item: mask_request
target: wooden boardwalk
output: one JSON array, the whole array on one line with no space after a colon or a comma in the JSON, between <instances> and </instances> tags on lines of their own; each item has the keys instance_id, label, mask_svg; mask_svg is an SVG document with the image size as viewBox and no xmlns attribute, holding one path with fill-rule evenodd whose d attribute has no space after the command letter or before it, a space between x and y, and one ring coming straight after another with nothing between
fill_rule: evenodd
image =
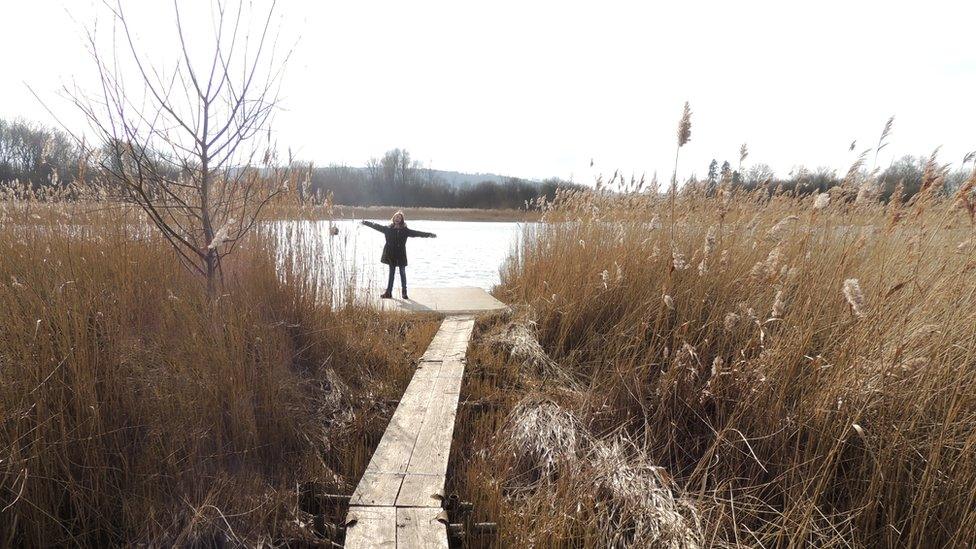
<instances>
[{"instance_id":1,"label":"wooden boardwalk","mask_svg":"<svg viewBox=\"0 0 976 549\"><path fill-rule=\"evenodd\" d=\"M446 513L441 510L449 456L460 389L465 366L465 354L474 327L474 317L465 315L452 315L446 317L418 365L416 371L405 392L350 501L345 548L448 548Z\"/></svg>"}]
</instances>

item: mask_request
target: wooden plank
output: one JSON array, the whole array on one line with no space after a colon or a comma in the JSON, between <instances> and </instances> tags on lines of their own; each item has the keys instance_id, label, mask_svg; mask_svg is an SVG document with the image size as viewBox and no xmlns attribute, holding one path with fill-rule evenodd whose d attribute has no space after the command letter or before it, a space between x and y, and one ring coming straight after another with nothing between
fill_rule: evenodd
<instances>
[{"instance_id":1,"label":"wooden plank","mask_svg":"<svg viewBox=\"0 0 976 549\"><path fill-rule=\"evenodd\" d=\"M441 510L434 508L397 508L396 520L397 532L397 547L405 549L445 549L449 548L446 525L446 517L443 517Z\"/></svg>"},{"instance_id":2,"label":"wooden plank","mask_svg":"<svg viewBox=\"0 0 976 549\"><path fill-rule=\"evenodd\" d=\"M456 349L462 346L466 348L472 330L474 325L474 319L466 317L448 317L443 323L441 328L432 340L427 351L443 349Z\"/></svg>"},{"instance_id":3,"label":"wooden plank","mask_svg":"<svg viewBox=\"0 0 976 549\"><path fill-rule=\"evenodd\" d=\"M422 357L422 361L454 359L463 359L466 353L468 344L473 328L474 321L472 320L464 323L463 327L446 335L444 338L435 338Z\"/></svg>"},{"instance_id":4,"label":"wooden plank","mask_svg":"<svg viewBox=\"0 0 976 549\"><path fill-rule=\"evenodd\" d=\"M396 507L351 507L348 514L345 549L397 548L397 526Z\"/></svg>"},{"instance_id":5,"label":"wooden plank","mask_svg":"<svg viewBox=\"0 0 976 549\"><path fill-rule=\"evenodd\" d=\"M433 394L436 378L432 377L421 377L412 380L393 416L367 467L367 471L378 472L401 473L405 471L422 424L422 420ZM439 365L437 370L430 370L433 377L439 369Z\"/></svg>"},{"instance_id":6,"label":"wooden plank","mask_svg":"<svg viewBox=\"0 0 976 549\"><path fill-rule=\"evenodd\" d=\"M444 499L444 487L446 479L444 475L425 475L409 474L404 475L402 486L395 503L397 507L427 507L440 508Z\"/></svg>"},{"instance_id":7,"label":"wooden plank","mask_svg":"<svg viewBox=\"0 0 976 549\"><path fill-rule=\"evenodd\" d=\"M366 470L350 500L350 505L377 506L393 506L396 502L404 476L402 473L391 473L375 472Z\"/></svg>"},{"instance_id":8,"label":"wooden plank","mask_svg":"<svg viewBox=\"0 0 976 549\"><path fill-rule=\"evenodd\" d=\"M453 359L443 361L437 377L442 378L454 378L458 379L462 378L466 365L465 360Z\"/></svg>"},{"instance_id":9,"label":"wooden plank","mask_svg":"<svg viewBox=\"0 0 976 549\"><path fill-rule=\"evenodd\" d=\"M438 391L444 395L455 395L455 407L456 405L456 401L459 394L462 383L462 378L459 376L446 376L438 379L443 381L437 386L439 387Z\"/></svg>"},{"instance_id":10,"label":"wooden plank","mask_svg":"<svg viewBox=\"0 0 976 549\"><path fill-rule=\"evenodd\" d=\"M443 388L439 398L431 403L426 415L407 469L407 473L446 475L447 465L453 432L459 394L455 393L443 392ZM454 381L449 378L440 378L439 381L446 385Z\"/></svg>"},{"instance_id":11,"label":"wooden plank","mask_svg":"<svg viewBox=\"0 0 976 549\"><path fill-rule=\"evenodd\" d=\"M435 360L424 360L418 363L413 379L411 383L415 380L428 380L438 376L443 366L443 361L439 359ZM405 394L405 397L409 392L410 386Z\"/></svg>"},{"instance_id":12,"label":"wooden plank","mask_svg":"<svg viewBox=\"0 0 976 549\"><path fill-rule=\"evenodd\" d=\"M424 393L424 390L430 388L424 386L430 378L436 377L441 371L443 360L437 360L435 361L425 361L418 363L410 383L405 391L401 401L405 400L409 401L411 396Z\"/></svg>"},{"instance_id":13,"label":"wooden plank","mask_svg":"<svg viewBox=\"0 0 976 549\"><path fill-rule=\"evenodd\" d=\"M388 426L367 467L367 471L393 473L402 473L406 471L406 466L408 462L417 438L421 424L420 419L427 409L426 404L418 404L414 406L405 406L402 413L394 417Z\"/></svg>"}]
</instances>

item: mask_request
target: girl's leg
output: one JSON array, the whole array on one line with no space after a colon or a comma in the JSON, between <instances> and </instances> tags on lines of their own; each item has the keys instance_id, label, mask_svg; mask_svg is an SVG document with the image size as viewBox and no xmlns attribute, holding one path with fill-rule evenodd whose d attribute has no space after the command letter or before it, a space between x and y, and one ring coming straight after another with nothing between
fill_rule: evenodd
<instances>
[{"instance_id":1,"label":"girl's leg","mask_svg":"<svg viewBox=\"0 0 976 549\"><path fill-rule=\"evenodd\" d=\"M399 268L400 277L401 283L402 293L404 297L407 295L407 284L405 272L405 266L401 265ZM391 279L391 285L392 283L392 277Z\"/></svg>"},{"instance_id":2,"label":"girl's leg","mask_svg":"<svg viewBox=\"0 0 976 549\"><path fill-rule=\"evenodd\" d=\"M395 270L395 265L389 265L389 270L388 283L385 294L388 295L392 294L392 291L394 282Z\"/></svg>"}]
</instances>

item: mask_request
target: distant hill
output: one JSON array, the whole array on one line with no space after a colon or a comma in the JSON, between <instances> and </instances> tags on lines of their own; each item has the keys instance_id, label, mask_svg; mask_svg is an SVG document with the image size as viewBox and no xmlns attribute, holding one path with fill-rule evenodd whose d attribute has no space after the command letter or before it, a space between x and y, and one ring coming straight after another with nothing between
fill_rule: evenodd
<instances>
[{"instance_id":1,"label":"distant hill","mask_svg":"<svg viewBox=\"0 0 976 549\"><path fill-rule=\"evenodd\" d=\"M354 206L392 205L414 207L505 209L521 209L529 201L545 196L547 200L553 200L558 189L572 189L580 186L553 178L543 181L529 180L489 173L468 173L420 168L412 164L405 167L394 158L385 158L383 163L372 164L368 167L353 167L336 165L314 168L311 174L309 191L319 196L332 196L333 203Z\"/></svg>"},{"instance_id":2,"label":"distant hill","mask_svg":"<svg viewBox=\"0 0 976 549\"><path fill-rule=\"evenodd\" d=\"M450 185L457 187L468 187L485 181L489 181L497 183L503 183L513 178L512 176L504 176L491 173L466 173L453 171L439 170L429 170L436 178L440 178ZM427 172L427 169L421 169L420 172ZM518 178L527 181L533 181L528 179Z\"/></svg>"},{"instance_id":3,"label":"distant hill","mask_svg":"<svg viewBox=\"0 0 976 549\"><path fill-rule=\"evenodd\" d=\"M455 171L420 168L416 168L415 172L422 179L432 179L457 188L467 188L486 181L500 184L515 179L531 183L541 183L537 180L489 173L468 173ZM366 167L359 167L331 165L324 168L315 168L319 170L340 170L365 176L369 173Z\"/></svg>"}]
</instances>

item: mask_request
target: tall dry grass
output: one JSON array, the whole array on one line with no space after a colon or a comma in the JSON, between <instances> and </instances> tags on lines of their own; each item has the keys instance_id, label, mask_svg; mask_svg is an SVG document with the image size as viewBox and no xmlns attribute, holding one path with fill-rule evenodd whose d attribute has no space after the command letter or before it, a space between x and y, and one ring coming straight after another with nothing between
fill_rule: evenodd
<instances>
[{"instance_id":1,"label":"tall dry grass","mask_svg":"<svg viewBox=\"0 0 976 549\"><path fill-rule=\"evenodd\" d=\"M0 204L0 546L225 545L322 541L311 517L298 507L297 485L311 480L339 493L354 487L397 397L409 377L412 358L422 352L437 325L377 315L351 304L333 304L336 287L345 283L326 270L325 248L311 239L280 239L266 231L256 231L224 265L222 290L215 300L208 299L204 282L179 265L172 250L137 211L116 205L36 199L20 192Z\"/></svg>"},{"instance_id":2,"label":"tall dry grass","mask_svg":"<svg viewBox=\"0 0 976 549\"><path fill-rule=\"evenodd\" d=\"M459 423L471 425L454 457L455 489L475 501L479 519L499 520L505 543L522 546L732 546L923 547L964 546L976 538L976 248L971 206L973 180L954 197L937 193L939 171L932 170L928 190L908 202L879 203L870 196L871 181L839 188L829 195L737 194L724 187L714 196L692 186L672 198L653 194L564 194L548 207L544 224L526 228L518 250L505 269L498 295L522 310L511 324L490 323L480 328L489 332L472 354ZM513 335L528 328L549 358L528 361Z\"/></svg>"}]
</instances>

